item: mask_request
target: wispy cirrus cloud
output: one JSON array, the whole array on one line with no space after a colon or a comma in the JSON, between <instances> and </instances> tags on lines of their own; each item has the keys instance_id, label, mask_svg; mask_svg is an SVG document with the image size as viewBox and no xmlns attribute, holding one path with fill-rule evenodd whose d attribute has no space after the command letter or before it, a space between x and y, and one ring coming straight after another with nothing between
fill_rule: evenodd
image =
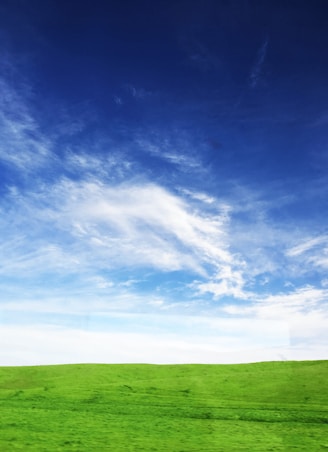
<instances>
[{"instance_id":1,"label":"wispy cirrus cloud","mask_svg":"<svg viewBox=\"0 0 328 452\"><path fill-rule=\"evenodd\" d=\"M156 134L155 138L151 140L142 136L137 138L136 141L141 150L151 155L161 159L173 165L181 171L186 172L192 172L203 173L207 171L200 159L195 152L192 152L192 147L188 141L180 137L176 139L169 137L164 137L160 134Z\"/></svg>"},{"instance_id":2,"label":"wispy cirrus cloud","mask_svg":"<svg viewBox=\"0 0 328 452\"><path fill-rule=\"evenodd\" d=\"M269 282L282 275L286 281L294 278L295 256L321 242L307 240L302 247L288 247L291 237L289 232L270 226L269 219L265 213L266 203L243 202L238 191L238 202L232 200L219 200L204 193L181 189L173 192L153 182L129 180L122 183L106 179L106 170L103 159L78 153L70 162L71 166L86 167L91 173L80 180L63 178L54 183L44 183L28 191L12 190L7 196L7 205L3 205L2 230L8 246L3 248L3 264L0 270L4 276L19 273L41 275L48 272L56 274L87 274L91 277L101 277L101 273L125 268L135 272L144 269L166 272L184 271L189 274L185 287L193 297L218 300L237 299L247 301L257 299L256 284L266 280L266 289L276 291ZM113 283L105 278L101 286L109 288ZM9 233L5 231L9 220L13 223ZM245 235L245 217L250 231ZM107 170L115 171L115 164ZM283 274L279 267L284 262Z\"/></svg>"},{"instance_id":3,"label":"wispy cirrus cloud","mask_svg":"<svg viewBox=\"0 0 328 452\"><path fill-rule=\"evenodd\" d=\"M214 198L214 197L202 192L195 191L186 189L181 187L180 191L184 194L192 198L193 199L201 201L207 204L211 204L218 201ZM229 206L222 204L221 209L224 210L229 211Z\"/></svg>"},{"instance_id":4,"label":"wispy cirrus cloud","mask_svg":"<svg viewBox=\"0 0 328 452\"><path fill-rule=\"evenodd\" d=\"M328 290L325 288L319 288L309 285L301 287L293 288L291 290L274 294L269 293L261 295L254 293L250 304L231 304L223 307L223 311L229 314L234 315L250 316L258 319L262 318L273 319L284 319L290 321L298 316L307 316L316 313L321 315L325 313L325 306L328 302ZM328 315L327 313L324 315L325 319Z\"/></svg>"},{"instance_id":5,"label":"wispy cirrus cloud","mask_svg":"<svg viewBox=\"0 0 328 452\"><path fill-rule=\"evenodd\" d=\"M203 43L198 40L184 38L186 39L181 40L181 45L187 56L186 63L194 67L203 72L207 72L211 70L217 70L220 65L220 61L217 55L213 52Z\"/></svg>"},{"instance_id":6,"label":"wispy cirrus cloud","mask_svg":"<svg viewBox=\"0 0 328 452\"><path fill-rule=\"evenodd\" d=\"M298 256L316 248L319 245L323 245L327 244L328 240L328 236L324 235L323 235L312 238L309 238L303 241L299 244L289 249L286 254L289 256L294 257Z\"/></svg>"},{"instance_id":7,"label":"wispy cirrus cloud","mask_svg":"<svg viewBox=\"0 0 328 452\"><path fill-rule=\"evenodd\" d=\"M51 151L51 145L50 140L45 137L41 131L37 122L28 107L26 96L21 92L8 83L6 79L2 77L0 81L1 98L0 103L0 133L2 137L0 147L0 160L20 170L28 171L48 164L50 159L54 159L54 155Z\"/></svg>"},{"instance_id":8,"label":"wispy cirrus cloud","mask_svg":"<svg viewBox=\"0 0 328 452\"><path fill-rule=\"evenodd\" d=\"M303 239L303 241L287 250L286 255L291 258L301 258L303 263L306 262L308 269L318 267L316 268L328 269L328 236L325 234L317 236Z\"/></svg>"},{"instance_id":9,"label":"wispy cirrus cloud","mask_svg":"<svg viewBox=\"0 0 328 452\"><path fill-rule=\"evenodd\" d=\"M251 88L255 88L258 84L261 76L262 68L266 58L269 41L268 37L267 36L258 51L256 60L252 68L251 69L249 76L249 81Z\"/></svg>"},{"instance_id":10,"label":"wispy cirrus cloud","mask_svg":"<svg viewBox=\"0 0 328 452\"><path fill-rule=\"evenodd\" d=\"M134 99L139 100L143 100L148 97L152 96L153 94L152 92L143 88L137 87L133 85L129 84L128 84L124 86L128 92Z\"/></svg>"},{"instance_id":11,"label":"wispy cirrus cloud","mask_svg":"<svg viewBox=\"0 0 328 452\"><path fill-rule=\"evenodd\" d=\"M130 177L134 174L136 163L132 160L123 152L112 150L101 154L96 152L92 154L92 153L80 149L73 152L72 150L68 150L64 157L64 167L66 172L69 172L83 180L96 177L98 180L117 181Z\"/></svg>"},{"instance_id":12,"label":"wispy cirrus cloud","mask_svg":"<svg viewBox=\"0 0 328 452\"><path fill-rule=\"evenodd\" d=\"M152 267L167 271L187 269L197 273L206 274L206 265L215 266L232 261L225 238L225 228L226 218L218 213L197 210L197 206L155 184L126 184L109 186L99 182L78 182L64 180L54 186L44 187L44 191L33 192L28 196L22 195L16 201L15 216L19 215L19 206L21 218L31 218L37 229L33 229L38 236L39 244L47 243L40 247L37 253L28 253L22 263L36 260L36 266L40 265L40 256L58 254L61 246L65 244L66 252L76 252L75 260L81 262L92 249L92 255L88 257L88 261L99 262L110 267L117 265L125 266ZM59 245L49 245L48 233L50 229L54 230L51 236L54 244L59 240ZM77 252L78 245L83 252Z\"/></svg>"}]
</instances>

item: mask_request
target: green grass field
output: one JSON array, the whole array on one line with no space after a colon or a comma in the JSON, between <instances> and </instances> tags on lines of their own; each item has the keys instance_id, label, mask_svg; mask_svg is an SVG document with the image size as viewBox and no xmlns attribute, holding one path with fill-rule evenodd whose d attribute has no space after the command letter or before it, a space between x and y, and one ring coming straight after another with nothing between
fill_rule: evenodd
<instances>
[{"instance_id":1,"label":"green grass field","mask_svg":"<svg viewBox=\"0 0 328 452\"><path fill-rule=\"evenodd\" d=\"M328 450L328 361L310 361L306 362L279 362L233 365L72 365L0 368L0 408L1 421L0 452L11 451L165 451L169 452L206 451L259 451Z\"/></svg>"}]
</instances>

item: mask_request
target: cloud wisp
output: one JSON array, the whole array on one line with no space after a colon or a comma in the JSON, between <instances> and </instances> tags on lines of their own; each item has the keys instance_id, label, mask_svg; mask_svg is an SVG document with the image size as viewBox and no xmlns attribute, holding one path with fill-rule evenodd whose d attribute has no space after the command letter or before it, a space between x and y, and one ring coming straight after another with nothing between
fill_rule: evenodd
<instances>
[{"instance_id":1,"label":"cloud wisp","mask_svg":"<svg viewBox=\"0 0 328 452\"><path fill-rule=\"evenodd\" d=\"M205 172L205 169L196 153L191 152L191 144L186 140L181 137L177 138L165 137L165 140L160 134L156 134L155 139L151 140L141 137L137 138L136 143L143 152L167 162L182 172L187 173L201 174Z\"/></svg>"},{"instance_id":2,"label":"cloud wisp","mask_svg":"<svg viewBox=\"0 0 328 452\"><path fill-rule=\"evenodd\" d=\"M40 258L48 256L49 260L57 263L60 255L67 261L67 251L76 252L67 262L83 261L83 255L91 251L87 260L101 266L112 268L116 266L155 268L162 271L188 270L197 274L206 275L208 266L218 268L222 265L228 265L234 260L229 252L225 234L226 216L216 212L201 211L196 204L186 200L153 183L139 184L106 185L100 182L75 182L65 179L53 186L44 187L45 190L17 196L16 203L15 217L21 216L21 221L27 221L26 230L32 227L27 242L37 235L39 242L38 251L28 252L22 261L19 243L25 244L23 237L18 241L12 236L12 242L18 244L12 249L12 253L17 253L17 260L13 259L11 266L7 260L5 269L16 268L34 260L36 269L40 264ZM62 248L65 243L66 253Z\"/></svg>"},{"instance_id":3,"label":"cloud wisp","mask_svg":"<svg viewBox=\"0 0 328 452\"><path fill-rule=\"evenodd\" d=\"M51 143L41 132L38 124L31 113L26 103L26 99L18 90L13 88L4 78L0 78L0 89L2 94L0 102L0 133L2 137L0 147L0 161L12 167L24 172L49 165L49 160L55 158L51 150Z\"/></svg>"},{"instance_id":4,"label":"cloud wisp","mask_svg":"<svg viewBox=\"0 0 328 452\"><path fill-rule=\"evenodd\" d=\"M251 88L255 88L258 84L259 83L262 71L262 68L266 58L269 41L268 37L266 37L258 52L256 61L255 62L250 72L249 79L250 86Z\"/></svg>"},{"instance_id":5,"label":"cloud wisp","mask_svg":"<svg viewBox=\"0 0 328 452\"><path fill-rule=\"evenodd\" d=\"M306 262L306 269L315 268L328 269L328 236L325 234L310 238L306 238L300 243L287 250L286 255L291 258L302 259L303 263Z\"/></svg>"}]
</instances>

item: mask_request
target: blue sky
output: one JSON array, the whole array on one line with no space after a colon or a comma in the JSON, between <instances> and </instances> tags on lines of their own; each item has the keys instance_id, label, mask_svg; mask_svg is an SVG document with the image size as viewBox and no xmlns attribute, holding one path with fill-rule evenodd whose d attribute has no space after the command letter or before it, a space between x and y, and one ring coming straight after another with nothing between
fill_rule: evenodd
<instances>
[{"instance_id":1,"label":"blue sky","mask_svg":"<svg viewBox=\"0 0 328 452\"><path fill-rule=\"evenodd\" d=\"M328 9L325 1L249 1L245 0L209 1L119 1L4 0L0 6L0 294L0 365L82 362L144 362L167 363L198 362L238 362L279 359L326 359L328 342L327 326L328 278L328 86Z\"/></svg>"}]
</instances>

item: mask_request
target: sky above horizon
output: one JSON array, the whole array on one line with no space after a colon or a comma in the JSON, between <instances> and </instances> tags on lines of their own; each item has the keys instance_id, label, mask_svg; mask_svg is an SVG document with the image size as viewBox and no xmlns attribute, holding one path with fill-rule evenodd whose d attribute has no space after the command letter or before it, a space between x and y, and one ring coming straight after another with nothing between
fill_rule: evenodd
<instances>
[{"instance_id":1,"label":"sky above horizon","mask_svg":"<svg viewBox=\"0 0 328 452\"><path fill-rule=\"evenodd\" d=\"M42 364L72 362L142 362L165 363L202 362L216 363L284 359L327 359L328 247L328 6L325 0L303 1L207 0L197 1L1 0L0 11L0 365Z\"/></svg>"}]
</instances>

